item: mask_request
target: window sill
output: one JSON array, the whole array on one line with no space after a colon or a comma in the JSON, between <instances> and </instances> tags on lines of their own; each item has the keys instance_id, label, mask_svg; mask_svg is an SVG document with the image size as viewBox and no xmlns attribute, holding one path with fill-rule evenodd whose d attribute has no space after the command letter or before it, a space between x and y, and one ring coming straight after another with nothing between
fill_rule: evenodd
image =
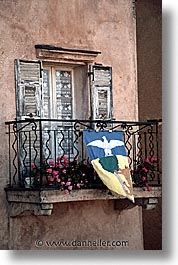
<instances>
[{"instance_id":1,"label":"window sill","mask_svg":"<svg viewBox=\"0 0 178 265\"><path fill-rule=\"evenodd\" d=\"M134 207L137 205L141 205L145 208L152 209L157 203L159 197L161 197L161 187L151 187L150 191L143 190L143 188L134 188L135 204L122 197L111 193L107 190L86 189L76 190L72 191L71 193L67 195L62 192L58 190L16 190L6 189L7 198L9 205L9 216L14 217L20 215L26 215L33 212L33 214L38 215L52 215L53 203L72 202L82 201L105 200L115 200L115 210L123 210L126 201L127 207L129 201L129 208Z\"/></svg>"}]
</instances>

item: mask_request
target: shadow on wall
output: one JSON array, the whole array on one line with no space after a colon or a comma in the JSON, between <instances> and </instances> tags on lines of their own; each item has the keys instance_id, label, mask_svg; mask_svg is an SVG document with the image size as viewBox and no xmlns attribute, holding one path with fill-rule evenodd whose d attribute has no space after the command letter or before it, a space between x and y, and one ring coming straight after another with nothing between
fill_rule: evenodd
<instances>
[{"instance_id":1,"label":"shadow on wall","mask_svg":"<svg viewBox=\"0 0 178 265\"><path fill-rule=\"evenodd\" d=\"M144 242L144 249L147 250L161 250L162 248L162 202L161 197L155 209L151 210L143 210L143 224Z\"/></svg>"}]
</instances>

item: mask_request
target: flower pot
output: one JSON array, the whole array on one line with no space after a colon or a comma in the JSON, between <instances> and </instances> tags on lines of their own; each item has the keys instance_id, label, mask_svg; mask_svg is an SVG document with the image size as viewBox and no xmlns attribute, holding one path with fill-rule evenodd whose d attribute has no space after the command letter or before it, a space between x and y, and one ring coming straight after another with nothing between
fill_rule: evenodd
<instances>
[{"instance_id":1,"label":"flower pot","mask_svg":"<svg viewBox=\"0 0 178 265\"><path fill-rule=\"evenodd\" d=\"M34 182L34 177L26 177L25 180L25 188L31 188L33 186Z\"/></svg>"}]
</instances>

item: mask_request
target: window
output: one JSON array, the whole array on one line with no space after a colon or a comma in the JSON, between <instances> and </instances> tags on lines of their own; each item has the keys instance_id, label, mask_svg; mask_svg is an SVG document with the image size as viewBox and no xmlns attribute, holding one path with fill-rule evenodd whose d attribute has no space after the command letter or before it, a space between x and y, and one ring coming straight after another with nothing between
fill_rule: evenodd
<instances>
[{"instance_id":1,"label":"window","mask_svg":"<svg viewBox=\"0 0 178 265\"><path fill-rule=\"evenodd\" d=\"M18 58L15 62L16 84L16 102L17 120L23 120L31 116L35 119L48 119L42 124L43 136L43 157L49 159L60 156L64 154L68 156L71 161L76 156L76 149L74 146L75 139L72 119L81 119L85 120L92 119L112 119L112 71L111 67L99 65L86 64L70 64L50 63L39 61L19 60ZM24 130L19 132L19 138L18 142L20 167L23 175L27 172L33 160L36 163L40 152L40 146L39 137L33 129L26 126ZM50 119L56 119L58 122L50 122Z\"/></svg>"},{"instance_id":2,"label":"window","mask_svg":"<svg viewBox=\"0 0 178 265\"><path fill-rule=\"evenodd\" d=\"M71 122L65 122L65 120L69 121L74 119L73 106L73 93L74 89L73 84L73 70L70 68L66 68L59 66L51 66L44 66L43 71L43 78L42 101L42 118L49 119L57 119L63 121L56 123L52 122L52 123L49 122L43 123L44 137L47 140L49 136L49 129L51 133L50 137L56 139L51 139L50 146L51 157L60 156L64 152L70 159L74 158L75 154L73 146L74 137L73 132L73 127ZM61 142L61 153L59 148L57 144ZM44 151L48 152L48 149L44 148ZM55 135L51 132L55 131ZM65 141L61 141L64 137Z\"/></svg>"},{"instance_id":3,"label":"window","mask_svg":"<svg viewBox=\"0 0 178 265\"><path fill-rule=\"evenodd\" d=\"M88 119L90 116L93 119L113 119L112 89L112 68L100 65L90 65L90 72L87 65L83 66L70 67L54 66L55 65L48 66L44 64L42 72L42 61L15 60L16 78L16 93L17 119L21 119L29 117L32 113L33 117L53 119L62 119L67 120L76 118L77 119Z\"/></svg>"},{"instance_id":4,"label":"window","mask_svg":"<svg viewBox=\"0 0 178 265\"><path fill-rule=\"evenodd\" d=\"M61 67L56 67L52 66L46 67L44 65L43 74L43 88L42 92L43 98L43 115L41 115L45 118L52 119L64 119L69 120L74 118L73 107L73 83L72 85L73 79L73 73L72 69L65 69Z\"/></svg>"}]
</instances>

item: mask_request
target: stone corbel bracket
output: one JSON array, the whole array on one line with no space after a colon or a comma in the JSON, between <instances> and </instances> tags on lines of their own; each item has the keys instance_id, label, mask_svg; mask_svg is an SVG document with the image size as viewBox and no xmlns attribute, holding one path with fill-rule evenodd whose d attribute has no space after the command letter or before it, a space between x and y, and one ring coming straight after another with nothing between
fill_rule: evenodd
<instances>
[{"instance_id":1,"label":"stone corbel bracket","mask_svg":"<svg viewBox=\"0 0 178 265\"><path fill-rule=\"evenodd\" d=\"M135 203L133 203L129 200L127 199L119 200L115 200L115 210L117 210L122 211L126 209L130 209L136 206L136 205L141 206L142 206L143 209L150 210L155 209L158 203L158 196L156 199L156 197L154 198L137 198L135 199Z\"/></svg>"},{"instance_id":2,"label":"stone corbel bracket","mask_svg":"<svg viewBox=\"0 0 178 265\"><path fill-rule=\"evenodd\" d=\"M9 202L9 206L8 208L9 212L9 216L12 217L20 216L24 216L33 214L37 216L48 216L52 214L53 204L45 204L29 203L13 202Z\"/></svg>"},{"instance_id":3,"label":"stone corbel bracket","mask_svg":"<svg viewBox=\"0 0 178 265\"><path fill-rule=\"evenodd\" d=\"M22 215L27 215L32 214L37 215L46 215L48 216L52 214L53 204L58 203L70 202L75 201L81 201L104 200L115 200L115 210L123 211L122 210L134 207L137 205L144 207L142 208L153 209L156 205L160 196L161 198L161 187L152 187L149 192L140 188L134 188L135 203L133 203L127 199L112 193L107 190L95 190L89 189L83 190L75 190L67 195L62 192L58 190L32 190L28 189L24 190L18 190L6 189L7 198L8 204L9 216L14 217Z\"/></svg>"}]
</instances>

